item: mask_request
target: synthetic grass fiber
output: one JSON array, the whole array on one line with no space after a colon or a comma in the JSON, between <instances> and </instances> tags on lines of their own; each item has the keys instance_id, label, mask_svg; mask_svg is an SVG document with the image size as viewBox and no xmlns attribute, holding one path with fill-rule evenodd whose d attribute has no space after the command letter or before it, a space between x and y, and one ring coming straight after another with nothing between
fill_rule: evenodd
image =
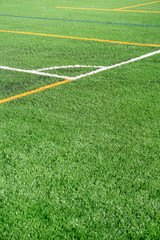
<instances>
[{"instance_id":1,"label":"synthetic grass fiber","mask_svg":"<svg viewBox=\"0 0 160 240\"><path fill-rule=\"evenodd\" d=\"M148 58L89 76L4 103L0 104L0 240L6 240L19 239L24 240L33 239L44 240L54 239L129 240L160 240L160 153L159 149L160 141L160 53ZM57 8L55 6L82 8L115 9L143 4L148 2L143 0L135 0L131 1L87 0L76 1L70 0L53 1L45 0L14 0L0 1L0 30L26 32L97 39L107 39L112 41L160 45L160 13L153 13L160 11L160 2L127 9L153 12L94 11L90 10ZM7 32L0 32L0 66L6 66L14 68L34 70L56 66L80 65L99 66L109 66L159 50L159 47L89 41L84 40L22 34ZM62 79L0 69L0 100L62 81ZM45 72L73 77L96 69L81 68L53 69Z\"/></svg>"}]
</instances>

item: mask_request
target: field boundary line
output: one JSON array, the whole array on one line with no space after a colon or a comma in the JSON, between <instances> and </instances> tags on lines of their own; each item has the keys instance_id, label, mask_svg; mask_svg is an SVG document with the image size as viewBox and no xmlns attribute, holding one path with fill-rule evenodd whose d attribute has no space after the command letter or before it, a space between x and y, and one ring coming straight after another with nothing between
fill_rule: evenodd
<instances>
[{"instance_id":1,"label":"field boundary line","mask_svg":"<svg viewBox=\"0 0 160 240\"><path fill-rule=\"evenodd\" d=\"M117 11L130 12L143 13L160 13L160 11L152 11L138 10L127 10L123 9L125 10L121 9L123 10L114 10Z\"/></svg>"},{"instance_id":2,"label":"field boundary line","mask_svg":"<svg viewBox=\"0 0 160 240\"><path fill-rule=\"evenodd\" d=\"M96 74L100 72L102 72L106 70L112 69L120 66L125 65L129 63L135 62L149 57L160 53L160 50L156 51L143 55L142 56L131 59L130 60L119 63L109 66L104 67L100 69L98 69L94 71L92 71L88 73L79 75L79 76L73 78L73 80L77 80L84 77Z\"/></svg>"},{"instance_id":3,"label":"field boundary line","mask_svg":"<svg viewBox=\"0 0 160 240\"><path fill-rule=\"evenodd\" d=\"M0 104L23 97L29 95L39 92L40 92L47 89L63 84L85 77L96 74L103 71L115 68L120 66L125 65L129 63L135 62L149 57L160 53L160 50L156 51L142 55L139 57L133 58L127 61L126 61L109 66L107 66L97 70L89 72L90 73L80 75L76 77L64 80L60 82L55 83L42 87L32 90L16 95L11 97L0 100Z\"/></svg>"},{"instance_id":4,"label":"field boundary line","mask_svg":"<svg viewBox=\"0 0 160 240\"><path fill-rule=\"evenodd\" d=\"M45 68L37 69L35 70L39 72L40 71L54 70L55 68L55 70L58 69L75 68L102 68L105 66L99 66L85 65L68 65L64 66L56 66Z\"/></svg>"},{"instance_id":5,"label":"field boundary line","mask_svg":"<svg viewBox=\"0 0 160 240\"><path fill-rule=\"evenodd\" d=\"M135 12L140 13L138 12L143 13L160 13L160 11L150 11L136 10L127 10L123 9L125 10L121 9L105 9L91 8L87 8L73 7L69 7L57 6L54 8L61 9L66 9L81 10L88 10L103 11L114 11L114 12L118 11L129 12Z\"/></svg>"},{"instance_id":6,"label":"field boundary line","mask_svg":"<svg viewBox=\"0 0 160 240\"><path fill-rule=\"evenodd\" d=\"M58 82L42 87L32 90L16 95L9 97L5 99L0 100L0 104L11 101L12 100L13 100L29 95L39 92L43 91L47 89L49 89L53 87L67 83L73 80L69 79L66 79L63 81Z\"/></svg>"},{"instance_id":7,"label":"field boundary line","mask_svg":"<svg viewBox=\"0 0 160 240\"><path fill-rule=\"evenodd\" d=\"M140 6L149 5L150 4L154 4L160 2L160 1L153 1L155 2L150 2L136 5L132 6L125 7L114 9L115 10L120 10L124 9L133 8Z\"/></svg>"},{"instance_id":8,"label":"field boundary line","mask_svg":"<svg viewBox=\"0 0 160 240\"><path fill-rule=\"evenodd\" d=\"M54 8L61 9L69 9L80 10L78 9L83 10L94 10L107 11L116 11L118 10L110 9L103 9L99 8L101 9L97 8L88 8L74 7L67 7L61 6L57 6Z\"/></svg>"},{"instance_id":9,"label":"field boundary line","mask_svg":"<svg viewBox=\"0 0 160 240\"><path fill-rule=\"evenodd\" d=\"M34 70L28 70L16 68L14 68L6 66L0 66L0 69L13 71L26 73L30 73L32 74L46 76L53 77L65 79L69 78L68 76L64 76L55 74L46 73Z\"/></svg>"},{"instance_id":10,"label":"field boundary line","mask_svg":"<svg viewBox=\"0 0 160 240\"><path fill-rule=\"evenodd\" d=\"M22 16L10 15L0 14L0 17L6 17L21 18L31 19L42 20L60 21L74 22L83 23L87 23L102 24L120 25L129 26L145 27L160 27L160 25L151 25L145 24L147 25L142 24L138 24L124 23L111 22L107 22L91 21L79 20L69 19L65 19L49 18L38 17L26 16Z\"/></svg>"},{"instance_id":11,"label":"field boundary line","mask_svg":"<svg viewBox=\"0 0 160 240\"><path fill-rule=\"evenodd\" d=\"M148 44L138 43L126 42L111 40L97 39L91 38L77 37L69 36L55 35L51 34L37 33L26 32L16 31L4 30L0 30L0 32L7 33L24 34L29 35L44 36L48 37L63 38L79 40L91 41L102 42L113 43L129 45L146 46L156 47L160 47L160 44Z\"/></svg>"}]
</instances>

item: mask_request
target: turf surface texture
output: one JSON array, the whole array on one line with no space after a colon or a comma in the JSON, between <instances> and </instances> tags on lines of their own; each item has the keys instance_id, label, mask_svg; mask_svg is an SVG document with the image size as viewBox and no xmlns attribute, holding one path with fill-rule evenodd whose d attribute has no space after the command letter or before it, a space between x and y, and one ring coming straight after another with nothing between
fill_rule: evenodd
<instances>
[{"instance_id":1,"label":"turf surface texture","mask_svg":"<svg viewBox=\"0 0 160 240\"><path fill-rule=\"evenodd\" d=\"M160 88L160 55L158 54L149 58L94 75L5 103L0 105L0 240L19 239L112 239L159 240L160 236L160 158L159 150L160 122L159 92ZM91 8L114 9L141 4L146 2L137 0L131 1L87 0L75 1L71 0L53 1L45 0L39 1L1 0L0 7L0 30L27 32L110 40L146 44L159 44L160 31L159 27L160 19L160 14L156 13L121 12L63 9L54 8L57 6ZM21 34L0 32L0 65L24 69L36 69L54 66L77 65L94 65L107 66L149 53L160 49L156 47L80 40ZM9 97L60 81L60 79L0 69L0 99L4 99ZM52 73L74 76L85 73L87 69L75 69L71 68L48 71ZM131 8L129 10L160 11L160 3ZM100 22L120 23L122 24L104 24ZM47 18L62 19L53 21ZM24 16L29 18L16 17Z\"/></svg>"}]
</instances>

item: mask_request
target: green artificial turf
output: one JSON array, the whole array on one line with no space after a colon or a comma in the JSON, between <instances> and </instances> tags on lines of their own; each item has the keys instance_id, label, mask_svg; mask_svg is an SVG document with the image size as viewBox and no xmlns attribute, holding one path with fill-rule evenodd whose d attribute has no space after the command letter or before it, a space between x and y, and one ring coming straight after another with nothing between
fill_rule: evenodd
<instances>
[{"instance_id":1,"label":"green artificial turf","mask_svg":"<svg viewBox=\"0 0 160 240\"><path fill-rule=\"evenodd\" d=\"M20 239L24 240L33 239L69 239L144 240L160 240L160 156L159 152L160 124L160 109L159 105L160 89L160 54L148 58L74 81L37 93L4 103L0 104L0 240ZM160 21L160 14L149 13L116 12L63 9L56 9L55 6L63 6L93 8L106 8L113 9L145 3L145 1L115 1L103 0L75 1L71 0L53 1L1 0L0 7L0 14L12 16L0 16L0 30L28 32L88 38L96 38L117 41L153 44L159 44L160 27L135 26L106 24L83 22L56 21L40 19L20 18L14 16L20 16L120 23L125 23L158 26ZM0 32L0 66L5 66L30 70L55 66L76 65L85 65L108 66L158 50L158 47L152 47L99 42ZM61 81L61 79L5 70L0 69L0 100L37 88ZM75 76L94 70L93 68L51 70L45 72ZM133 8L135 10L160 11L160 3Z\"/></svg>"}]
</instances>

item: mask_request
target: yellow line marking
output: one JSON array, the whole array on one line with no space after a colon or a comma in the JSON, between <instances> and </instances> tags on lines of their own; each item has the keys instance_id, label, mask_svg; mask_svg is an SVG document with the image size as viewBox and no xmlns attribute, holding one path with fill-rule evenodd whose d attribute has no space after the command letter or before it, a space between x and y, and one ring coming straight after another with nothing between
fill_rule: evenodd
<instances>
[{"instance_id":1,"label":"yellow line marking","mask_svg":"<svg viewBox=\"0 0 160 240\"><path fill-rule=\"evenodd\" d=\"M152 11L138 10L114 10L117 11L130 12L143 13L160 13L160 11Z\"/></svg>"},{"instance_id":2,"label":"yellow line marking","mask_svg":"<svg viewBox=\"0 0 160 240\"><path fill-rule=\"evenodd\" d=\"M9 33L26 34L32 35L45 36L51 37L62 38L72 39L81 40L91 41L104 42L112 43L123 44L132 45L143 46L160 47L160 44L146 44L140 43L124 42L120 41L108 40L101 39L87 38L78 37L68 36L56 35L48 34L36 33L24 32L16 31L0 30L0 32Z\"/></svg>"},{"instance_id":3,"label":"yellow line marking","mask_svg":"<svg viewBox=\"0 0 160 240\"><path fill-rule=\"evenodd\" d=\"M92 8L87 8L73 7L65 7L61 6L57 6L54 8L67 9L75 9L88 10L97 10L110 11L117 11L113 9L106 9Z\"/></svg>"},{"instance_id":4,"label":"yellow line marking","mask_svg":"<svg viewBox=\"0 0 160 240\"><path fill-rule=\"evenodd\" d=\"M142 6L150 4L154 4L160 2L160 1L153 1L155 2L150 2L142 4L132 6L119 8L113 10L118 10L125 9L132 8L140 6Z\"/></svg>"},{"instance_id":5,"label":"yellow line marking","mask_svg":"<svg viewBox=\"0 0 160 240\"><path fill-rule=\"evenodd\" d=\"M125 10L121 9L123 10L119 9L105 9L91 8L84 8L70 7L61 7L58 6L54 8L63 9L67 9L82 10L92 10L107 11L114 11L114 12L118 11L133 12L150 13L160 13L160 11L150 11L136 10Z\"/></svg>"},{"instance_id":6,"label":"yellow line marking","mask_svg":"<svg viewBox=\"0 0 160 240\"><path fill-rule=\"evenodd\" d=\"M39 92L40 92L47 89L63 84L73 81L70 79L66 79L66 80L59 82L58 82L45 86L29 91L13 96L9 97L5 99L0 100L0 104L11 101L12 100L13 100L29 95Z\"/></svg>"}]
</instances>

